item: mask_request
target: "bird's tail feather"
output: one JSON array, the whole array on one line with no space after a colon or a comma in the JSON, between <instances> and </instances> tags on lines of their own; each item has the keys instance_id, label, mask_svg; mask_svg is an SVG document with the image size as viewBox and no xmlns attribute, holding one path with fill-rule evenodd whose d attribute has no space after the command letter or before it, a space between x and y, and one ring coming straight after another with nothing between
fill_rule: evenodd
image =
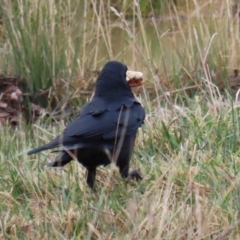
<instances>
[{"instance_id":1,"label":"bird's tail feather","mask_svg":"<svg viewBox=\"0 0 240 240\"><path fill-rule=\"evenodd\" d=\"M60 145L59 138L60 137L58 137L54 139L50 142L44 145L34 149L31 150L26 154L30 155L46 150L58 147Z\"/></svg>"},{"instance_id":2,"label":"bird's tail feather","mask_svg":"<svg viewBox=\"0 0 240 240\"><path fill-rule=\"evenodd\" d=\"M45 145L40 147L39 147L35 149L33 149L27 152L27 155L31 155L37 153L48 149Z\"/></svg>"}]
</instances>

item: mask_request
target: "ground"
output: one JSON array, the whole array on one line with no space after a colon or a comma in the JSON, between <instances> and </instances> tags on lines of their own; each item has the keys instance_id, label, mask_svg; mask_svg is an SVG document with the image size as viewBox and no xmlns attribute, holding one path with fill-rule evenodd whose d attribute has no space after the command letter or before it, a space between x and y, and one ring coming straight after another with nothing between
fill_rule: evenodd
<instances>
[{"instance_id":1,"label":"ground","mask_svg":"<svg viewBox=\"0 0 240 240\"><path fill-rule=\"evenodd\" d=\"M58 113L56 121L48 120L47 115L40 117L30 125L22 122L15 127L7 124L0 124L0 154L0 238L5 239L213 239L240 239L239 230L240 161L239 156L239 103L236 94L238 90L239 49L240 51L238 10L232 1L177 1L177 6L165 5L162 14L143 16L137 3L111 8L101 0L97 6L94 1L53 1L36 3L28 1L10 3L4 0L1 10L1 49L0 70L7 76L21 77L27 83L27 90L19 86L24 99L28 94L32 96L39 91L49 91L44 99L52 103L41 106L51 115L53 110ZM127 64L129 69L142 71L144 75L144 86L135 90L136 97L141 101L147 113L146 120L137 137L134 153L130 167L139 169L144 178L140 183L123 181L115 167L99 168L95 193L86 186L84 169L74 161L63 169L49 169L44 164L55 157L55 153L47 152L29 157L26 153L31 148L47 142L63 130L67 121L76 116L82 105L89 99L94 88L93 83L103 64L110 59L116 59ZM21 94L15 89L16 94L10 96L19 98ZM133 12L130 17L124 10Z\"/></svg>"}]
</instances>

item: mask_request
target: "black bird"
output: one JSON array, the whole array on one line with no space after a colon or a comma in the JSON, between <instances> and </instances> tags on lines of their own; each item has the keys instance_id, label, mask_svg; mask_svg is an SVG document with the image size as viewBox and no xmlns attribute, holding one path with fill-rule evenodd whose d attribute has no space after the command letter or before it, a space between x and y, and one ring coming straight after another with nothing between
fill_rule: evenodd
<instances>
[{"instance_id":1,"label":"black bird","mask_svg":"<svg viewBox=\"0 0 240 240\"><path fill-rule=\"evenodd\" d=\"M110 61L104 67L100 73L96 83L95 93L91 101L85 105L77 118L68 124L62 134L43 146L39 147L28 152L28 155L34 154L41 151L54 148L61 147L55 161L48 163L48 166L55 167L63 166L70 162L75 157L87 170L87 183L91 189L94 187L96 169L100 164L105 166L114 161L119 168L120 173L123 178L134 177L141 180L141 176L137 170L129 171L129 165L138 128L143 124L145 117L145 113L144 109L139 102L135 99L133 94L129 85L140 85L142 79L127 81L127 66L117 61Z\"/></svg>"}]
</instances>

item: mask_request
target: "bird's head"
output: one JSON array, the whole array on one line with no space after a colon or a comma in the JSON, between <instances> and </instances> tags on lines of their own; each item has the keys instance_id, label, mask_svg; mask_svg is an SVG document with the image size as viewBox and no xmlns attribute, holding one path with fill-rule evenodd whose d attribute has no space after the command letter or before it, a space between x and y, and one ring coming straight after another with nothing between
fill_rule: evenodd
<instances>
[{"instance_id":1,"label":"bird's head","mask_svg":"<svg viewBox=\"0 0 240 240\"><path fill-rule=\"evenodd\" d=\"M143 84L143 74L140 72L132 71L128 71L128 70L127 66L117 61L110 61L103 67L97 80L96 87L95 96L117 96L115 97L122 96L133 96L133 94L131 90L131 87L135 87L139 86Z\"/></svg>"}]
</instances>

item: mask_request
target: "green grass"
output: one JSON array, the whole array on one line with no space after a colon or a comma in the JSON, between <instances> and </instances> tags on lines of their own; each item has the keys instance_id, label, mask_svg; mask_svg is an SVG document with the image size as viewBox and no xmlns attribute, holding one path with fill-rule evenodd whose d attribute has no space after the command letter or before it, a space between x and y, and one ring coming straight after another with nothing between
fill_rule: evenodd
<instances>
[{"instance_id":1,"label":"green grass","mask_svg":"<svg viewBox=\"0 0 240 240\"><path fill-rule=\"evenodd\" d=\"M176 105L171 109L164 108L160 109L154 108L148 113L147 120L143 128L139 133L135 151L131 165L139 168L144 177L143 182L126 184L119 175L115 167L99 168L97 180L97 193L92 193L88 188L84 179L84 170L76 161L61 170L47 169L44 164L54 158L54 154L44 153L31 157L26 156L26 150L49 140L52 136L60 132L63 126L52 127L41 129L33 126L33 134L23 128L13 132L9 129L2 128L1 133L6 136L1 143L1 161L0 194L2 202L0 206L2 237L8 238L33 238L40 239L46 237L52 239L82 239L136 239L157 239L161 237L165 239L182 239L186 233L189 239L193 239L196 231L201 238L207 238L211 235L216 236L239 218L240 205L239 200L240 188L238 183L240 179L239 171L240 165L236 134L239 130L238 118L239 109L232 109L231 104L221 107L216 113L196 100L192 102L188 108L182 108ZM231 239L236 239L237 229L229 232Z\"/></svg>"},{"instance_id":2,"label":"green grass","mask_svg":"<svg viewBox=\"0 0 240 240\"><path fill-rule=\"evenodd\" d=\"M14 130L5 126L0 126L0 239L210 239L240 239L239 228L240 195L239 122L239 105L233 100L229 86L229 76L233 68L239 68L239 20L228 17L232 5L227 1L178 1L178 6L165 5L160 19L143 18L141 6L137 4L121 8L101 1L75 1L5 1L0 7L3 20L3 37L1 41L2 59L0 63L1 72L20 76L27 80L29 93L50 87L53 95L58 97L59 102L70 100L77 112L87 98L83 94L97 76L91 72L100 68L108 59L116 59L128 64L130 69L143 71L145 83L142 88L136 90L136 96L142 101L147 113L145 124L139 131L131 163L131 167L137 167L144 177L140 183L132 182L128 184L121 178L115 166L99 168L96 181L97 191L93 193L88 188L85 182L85 172L82 166L74 161L63 169L50 169L45 166L46 162L54 159L55 154L50 152L41 153L30 157L26 155L27 150L45 143L65 129L63 120L52 125L41 119L30 127L23 124ZM20 9L24 13L19 21L16 14ZM133 12L129 21L129 11Z\"/></svg>"}]
</instances>

